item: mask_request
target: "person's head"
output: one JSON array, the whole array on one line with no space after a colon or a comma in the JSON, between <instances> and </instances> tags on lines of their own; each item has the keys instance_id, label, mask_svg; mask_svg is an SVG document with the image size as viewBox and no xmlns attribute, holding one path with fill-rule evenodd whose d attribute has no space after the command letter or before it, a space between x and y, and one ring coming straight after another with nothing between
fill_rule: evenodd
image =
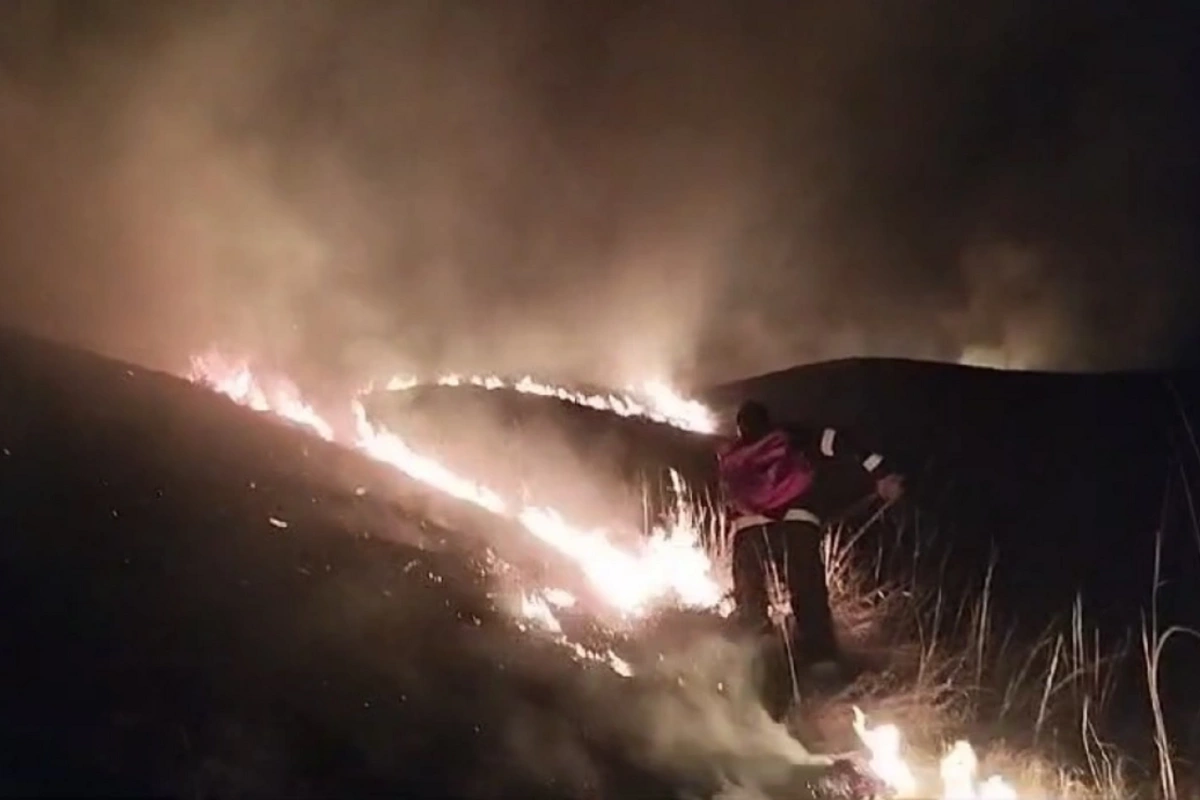
<instances>
[{"instance_id":1,"label":"person's head","mask_svg":"<svg viewBox=\"0 0 1200 800\"><path fill-rule=\"evenodd\" d=\"M769 412L765 405L755 400L747 400L739 407L736 416L736 422L738 434L741 439L752 441L763 437L769 432L772 423Z\"/></svg>"}]
</instances>

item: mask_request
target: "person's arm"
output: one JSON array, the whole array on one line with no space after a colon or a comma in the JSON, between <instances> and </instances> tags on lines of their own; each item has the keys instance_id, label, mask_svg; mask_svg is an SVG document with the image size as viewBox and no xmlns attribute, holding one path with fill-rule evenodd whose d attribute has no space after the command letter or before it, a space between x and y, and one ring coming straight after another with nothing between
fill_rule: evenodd
<instances>
[{"instance_id":1,"label":"person's arm","mask_svg":"<svg viewBox=\"0 0 1200 800\"><path fill-rule=\"evenodd\" d=\"M878 493L885 499L894 500L903 490L902 478L898 475L890 462L879 452L864 445L862 441L844 428L832 426L798 428L795 434L807 452L816 453L825 458L856 463L875 481Z\"/></svg>"},{"instance_id":2,"label":"person's arm","mask_svg":"<svg viewBox=\"0 0 1200 800\"><path fill-rule=\"evenodd\" d=\"M873 477L880 478L892 472L891 466L882 454L864 445L863 442L845 429L829 426L820 429L817 447L822 456L841 461L853 461L861 466L863 470Z\"/></svg>"}]
</instances>

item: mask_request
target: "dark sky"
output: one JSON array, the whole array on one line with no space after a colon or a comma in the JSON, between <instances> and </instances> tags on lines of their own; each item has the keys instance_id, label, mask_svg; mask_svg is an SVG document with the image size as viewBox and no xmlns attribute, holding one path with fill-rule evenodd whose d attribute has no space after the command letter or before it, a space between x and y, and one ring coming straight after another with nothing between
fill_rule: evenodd
<instances>
[{"instance_id":1,"label":"dark sky","mask_svg":"<svg viewBox=\"0 0 1200 800\"><path fill-rule=\"evenodd\" d=\"M376 374L404 367L532 371L553 376L622 380L650 373L721 379L820 358L858 354L997 360L1020 366L1089 369L1169 363L1189 354L1200 326L1200 260L1197 252L1198 18L1193 2L1120 4L1101 0L663 2L359 2L10 1L0 5L0 320L155 366L176 366L187 353L218 341L306 373Z\"/></svg>"}]
</instances>

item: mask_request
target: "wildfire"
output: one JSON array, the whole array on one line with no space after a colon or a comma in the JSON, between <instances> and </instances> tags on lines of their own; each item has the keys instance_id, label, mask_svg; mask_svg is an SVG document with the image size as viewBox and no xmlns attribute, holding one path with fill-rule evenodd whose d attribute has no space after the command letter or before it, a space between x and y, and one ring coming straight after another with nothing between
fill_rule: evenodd
<instances>
[{"instance_id":1,"label":"wildfire","mask_svg":"<svg viewBox=\"0 0 1200 800\"><path fill-rule=\"evenodd\" d=\"M413 450L400 436L370 421L360 401L354 399L351 409L355 423L354 440L347 443L374 459L390 465L411 478L444 493L514 521L539 540L555 549L575 562L600 596L623 616L640 617L659 602L674 600L690 606L715 608L724 594L703 547L696 527L682 523L682 515L668 527L657 526L646 541L631 536L622 539L644 542L634 549L614 545L608 530L576 527L554 509L507 500L486 485L459 475L436 459ZM272 412L313 429L325 439L334 439L332 426L314 411L290 381L274 380L268 392L245 363L210 355L191 359L190 378L258 411ZM513 386L518 390L590 402L589 397L525 380ZM444 386L471 383L494 388L506 385L497 379L443 377ZM620 414L651 413L666 419L666 413L643 406L621 406ZM660 386L655 395L663 402L673 402L675 410L690 408L687 401L667 401L673 394ZM613 396L596 403L625 402Z\"/></svg>"},{"instance_id":2,"label":"wildfire","mask_svg":"<svg viewBox=\"0 0 1200 800\"><path fill-rule=\"evenodd\" d=\"M396 467L408 476L461 500L467 501L495 514L506 514L508 510L506 503L498 494L484 486L459 476L436 460L415 452L399 437L387 430L374 425L367 419L365 410L359 401L354 401L352 408L356 425L356 440L354 444L362 451L376 460Z\"/></svg>"},{"instance_id":3,"label":"wildfire","mask_svg":"<svg viewBox=\"0 0 1200 800\"><path fill-rule=\"evenodd\" d=\"M269 387L265 387L244 361L235 362L226 359L218 353L190 357L191 366L189 377L193 382L205 383L240 404L261 412L270 412L312 430L328 442L335 438L333 429L310 405L303 401L301 392L291 381L278 377L271 381Z\"/></svg>"},{"instance_id":4,"label":"wildfire","mask_svg":"<svg viewBox=\"0 0 1200 800\"><path fill-rule=\"evenodd\" d=\"M599 595L624 616L639 617L659 602L670 601L703 608L718 608L724 593L701 542L698 523L683 500L666 526L657 526L639 547L619 547L604 529L587 530L571 524L555 509L507 500L482 483L460 476L435 458L415 451L394 433L370 421L357 398L350 406L356 426L350 446L432 488L517 523L533 536L574 561ZM471 385L491 389L506 389L556 398L626 416L642 416L699 433L715 429L714 416L700 403L682 398L664 384L650 383L641 388L642 401L629 396L584 394L524 379L510 384L496 377L448 375L436 380L440 386ZM335 429L304 400L296 386L286 379L263 381L244 363L211 354L192 358L189 378L257 411L274 414L308 428L326 440L335 440ZM583 661L601 663L626 678L632 674L631 666L612 651L596 652L568 639L554 610L574 607L577 598L559 588L521 593L517 611L523 631L534 626ZM893 724L868 727L864 713L855 707L854 729L870 753L868 765L899 799L928 795L904 757L901 731ZM942 800L1018 800L1018 793L998 776L976 781L977 759L968 742L959 741L941 761L939 772ZM414 378L392 378L386 385L389 390L405 390L419 385ZM682 479L673 474L678 495L682 498Z\"/></svg>"},{"instance_id":5,"label":"wildfire","mask_svg":"<svg viewBox=\"0 0 1200 800\"><path fill-rule=\"evenodd\" d=\"M569 639L564 633L560 622L550 606L568 607L574 604L575 598L562 590L546 590L538 593L521 594L520 613L523 618L546 631L560 645L568 649L580 660L603 664L622 677L631 677L633 673L631 665L610 649L602 653L588 648ZM522 630L526 629L525 625L521 624Z\"/></svg>"},{"instance_id":6,"label":"wildfire","mask_svg":"<svg viewBox=\"0 0 1200 800\"><path fill-rule=\"evenodd\" d=\"M703 403L685 398L666 384L658 381L648 381L639 386L628 387L625 394L588 394L539 382L528 375L512 383L496 376L448 374L437 378L431 383L441 386L472 386L489 390L505 390L551 398L627 417L642 417L689 431L706 434L714 433L717 428L716 416ZM421 381L411 376L396 376L386 381L385 388L389 391L407 391L421 386Z\"/></svg>"},{"instance_id":7,"label":"wildfire","mask_svg":"<svg viewBox=\"0 0 1200 800\"><path fill-rule=\"evenodd\" d=\"M868 764L871 769L889 788L899 800L932 796L927 786L922 786L903 755L903 738L898 726L889 723L873 727L868 726L865 715L858 707L854 707L854 728L858 736L870 753ZM939 797L943 800L1020 800L1018 792L999 776L992 776L981 782L977 780L978 759L971 745L963 739L956 742L941 762L938 770L941 786Z\"/></svg>"}]
</instances>

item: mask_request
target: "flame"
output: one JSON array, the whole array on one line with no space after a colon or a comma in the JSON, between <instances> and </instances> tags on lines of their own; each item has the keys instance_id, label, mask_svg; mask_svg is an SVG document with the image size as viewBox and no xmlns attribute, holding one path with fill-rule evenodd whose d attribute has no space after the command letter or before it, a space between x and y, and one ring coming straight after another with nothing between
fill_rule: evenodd
<instances>
[{"instance_id":1,"label":"flame","mask_svg":"<svg viewBox=\"0 0 1200 800\"><path fill-rule=\"evenodd\" d=\"M569 639L564 632L561 623L550 606L555 605L561 606L574 604L574 598L569 593L553 589L532 593L521 593L519 612L524 621L534 624L550 635L551 639L571 652L578 660L602 664L620 676L628 678L632 676L633 672L631 665L610 649L603 653L586 647ZM517 624L524 631L529 629L525 623Z\"/></svg>"},{"instance_id":2,"label":"flame","mask_svg":"<svg viewBox=\"0 0 1200 800\"><path fill-rule=\"evenodd\" d=\"M638 547L618 547L605 529L584 529L569 522L556 509L510 501L482 483L463 477L429 455L417 452L394 433L370 421L360 401L350 403L356 429L351 444L365 454L436 490L518 523L533 536L575 562L601 598L623 615L637 617L649 611L656 603L674 601L690 606L710 608L718 606L724 593L714 576L712 565L700 542L699 530L685 513L676 514L670 525L654 527L649 538L619 537L623 541L640 541ZM211 354L191 359L191 379L256 410L273 413L309 427L331 441L334 429L303 400L295 385L285 380L272 381L275 390L268 393L246 363ZM525 379L514 386L517 390L562 397L592 398ZM466 383L494 388L508 385L496 378L446 376L440 380L445 386ZM621 405L624 401L614 395L594 402L614 404L629 416L649 407ZM655 393L662 403L674 395L662 386ZM693 407L681 400L673 414Z\"/></svg>"},{"instance_id":3,"label":"flame","mask_svg":"<svg viewBox=\"0 0 1200 800\"><path fill-rule=\"evenodd\" d=\"M522 594L521 601L521 615L526 619L537 623L552 633L562 633L561 624L554 614L545 598L536 594Z\"/></svg>"},{"instance_id":4,"label":"flame","mask_svg":"<svg viewBox=\"0 0 1200 800\"><path fill-rule=\"evenodd\" d=\"M356 425L356 446L375 460L394 466L409 476L461 500L468 501L496 515L508 514L507 504L498 494L484 486L459 476L436 460L414 451L400 438L386 429L375 426L367 419L365 410L359 401L353 401L352 408Z\"/></svg>"},{"instance_id":5,"label":"flame","mask_svg":"<svg viewBox=\"0 0 1200 800\"><path fill-rule=\"evenodd\" d=\"M570 593L560 589L549 588L541 592L547 601L556 607L563 609L568 608L572 608L577 604L577 599Z\"/></svg>"},{"instance_id":6,"label":"flame","mask_svg":"<svg viewBox=\"0 0 1200 800\"><path fill-rule=\"evenodd\" d=\"M656 526L647 542L637 550L624 550L611 543L604 529L583 530L569 523L554 509L539 507L526 507L518 514L518 520L532 535L575 561L608 603L626 614L640 615L655 601L670 595L685 605L711 608L718 604L723 593L711 574L711 563L699 545L695 530L668 530Z\"/></svg>"},{"instance_id":7,"label":"flame","mask_svg":"<svg viewBox=\"0 0 1200 800\"><path fill-rule=\"evenodd\" d=\"M312 430L328 442L335 438L333 429L310 405L303 401L300 391L291 381L281 378L272 381L273 386L270 391L264 388L244 360L228 360L218 353L211 352L201 356L192 356L190 362L189 379L194 382L203 383L241 404L261 412L270 412Z\"/></svg>"},{"instance_id":8,"label":"flame","mask_svg":"<svg viewBox=\"0 0 1200 800\"><path fill-rule=\"evenodd\" d=\"M913 770L904 758L902 737L899 727L890 723L869 727L864 713L856 705L853 709L855 731L870 753L868 765L878 778L885 783L897 798L933 797L927 787L920 786ZM943 800L1020 800L1019 792L999 776L991 776L981 782L977 781L978 759L971 745L966 740L958 740L941 760L938 771L941 783L939 797Z\"/></svg>"},{"instance_id":9,"label":"flame","mask_svg":"<svg viewBox=\"0 0 1200 800\"><path fill-rule=\"evenodd\" d=\"M647 381L638 386L628 387L625 394L588 394L540 382L527 375L513 383L496 376L446 374L435 379L432 384L440 386L471 386L492 390L502 389L551 398L627 417L642 417L696 433L711 434L717 431L717 418L710 409L701 402L685 398L662 381ZM414 376L394 376L384 384L387 391L409 391L423 384Z\"/></svg>"},{"instance_id":10,"label":"flame","mask_svg":"<svg viewBox=\"0 0 1200 800\"><path fill-rule=\"evenodd\" d=\"M901 754L902 740L899 729L894 724L887 724L872 728L867 728L865 716L859 707L854 707L854 729L871 754L869 765L874 773L883 781L901 798L913 797L916 793L916 780L910 768Z\"/></svg>"}]
</instances>

